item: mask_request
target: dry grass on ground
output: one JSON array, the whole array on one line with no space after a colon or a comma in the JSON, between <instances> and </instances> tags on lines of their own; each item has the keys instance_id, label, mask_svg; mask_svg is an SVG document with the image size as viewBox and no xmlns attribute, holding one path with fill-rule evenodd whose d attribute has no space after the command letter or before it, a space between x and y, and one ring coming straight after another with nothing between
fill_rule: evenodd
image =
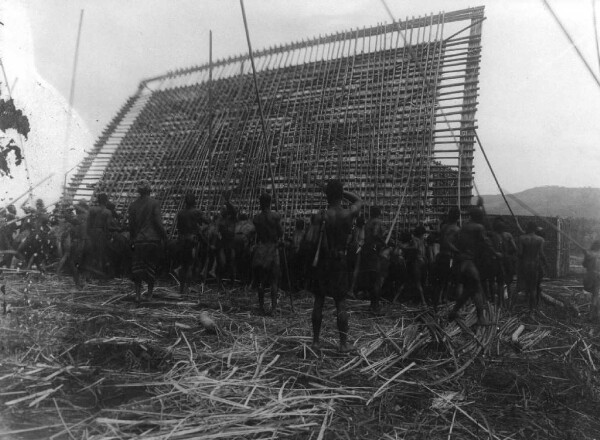
<instances>
[{"instance_id":1,"label":"dry grass on ground","mask_svg":"<svg viewBox=\"0 0 600 440\"><path fill-rule=\"evenodd\" d=\"M179 299L176 286L160 285L155 300L137 309L132 299L130 282L117 280L104 284L90 284L82 291L75 290L70 279L54 276L4 274L8 313L0 316L0 401L0 438L125 439L313 438L318 439L394 438L592 439L600 432L600 329L586 321L590 295L582 293L577 279L545 283L545 292L574 304L574 310L543 303L540 314L529 318L519 303L509 312L490 307L487 314L497 325L477 328L472 307L467 309L458 323L447 323L448 305L437 314L412 305L388 305L385 317L371 317L367 302L351 301L351 337L357 352L347 355L338 354L333 303L328 302L324 322L325 349L319 354L310 350L310 313L313 301L309 293L296 295L292 312L287 295L281 298L282 312L274 318L257 316L255 294L236 289L220 294L208 287L199 297ZM215 334L205 330L197 320L204 309L219 325ZM522 323L525 328L517 340L511 338Z\"/></svg>"}]
</instances>

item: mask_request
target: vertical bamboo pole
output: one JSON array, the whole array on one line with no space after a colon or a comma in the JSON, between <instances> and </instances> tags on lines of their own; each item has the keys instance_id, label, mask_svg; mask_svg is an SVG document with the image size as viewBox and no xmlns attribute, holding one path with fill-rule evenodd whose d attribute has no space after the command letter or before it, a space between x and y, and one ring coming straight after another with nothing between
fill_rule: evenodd
<instances>
[{"instance_id":1,"label":"vertical bamboo pole","mask_svg":"<svg viewBox=\"0 0 600 440\"><path fill-rule=\"evenodd\" d=\"M67 157L69 149L70 128L71 126L72 118L74 95L76 80L76 72L78 60L81 35L82 26L84 11L82 8L80 14L77 34L75 51L71 79L69 98L69 111L67 119L67 124L65 132L65 138L63 152L61 174L64 176L63 181L63 198L66 194L67 184Z\"/></svg>"},{"instance_id":2,"label":"vertical bamboo pole","mask_svg":"<svg viewBox=\"0 0 600 440\"><path fill-rule=\"evenodd\" d=\"M469 172L469 178L468 182L472 182L473 155L474 143L473 135L470 129L474 126L475 116L476 93L473 93L477 86L478 68L478 61L466 62L466 67L465 82L463 98L463 107L468 106L473 108L462 112L460 125L459 164L459 188L460 192L459 197L461 196L463 191L462 184L462 174L465 169ZM470 37L468 45L468 54L480 51L480 43L477 38L481 33L481 21L472 26L470 30ZM462 212L462 205L460 197L459 200L459 204ZM470 196L468 202L470 205ZM471 193L469 188L469 194Z\"/></svg>"},{"instance_id":3,"label":"vertical bamboo pole","mask_svg":"<svg viewBox=\"0 0 600 440\"><path fill-rule=\"evenodd\" d=\"M245 30L249 51L249 55L252 67L254 83L260 116L260 120L263 132L263 136L262 137L264 150L266 154L266 158L268 162L269 172L272 188L274 205L276 211L278 206L277 191L274 178L273 167L271 161L271 152L270 148L267 144L267 130L264 118L258 85L256 77L256 69L254 63L253 53L251 43L244 6L243 0L240 0Z\"/></svg>"},{"instance_id":4,"label":"vertical bamboo pole","mask_svg":"<svg viewBox=\"0 0 600 440\"><path fill-rule=\"evenodd\" d=\"M597 58L599 71L600 73L600 42L598 32L597 18L596 7L596 0L591 0L592 6L593 18L594 30L595 42Z\"/></svg>"},{"instance_id":5,"label":"vertical bamboo pole","mask_svg":"<svg viewBox=\"0 0 600 440\"><path fill-rule=\"evenodd\" d=\"M398 108L402 89L402 76L404 65L404 58L403 53L399 58L399 48L400 32L396 26L391 34L391 47L393 47L394 54L390 61L393 65L390 81L393 85L388 88L389 98L389 109L386 116L387 120L388 134L386 138L386 145L387 149L386 162L391 168L388 181L389 185L389 194L386 199L387 204L385 218L388 223L392 221L395 208L394 204L396 200L394 191L396 187L397 176L401 173L402 167L398 165L399 155L399 149L402 126L400 124L398 136L395 132L397 124L396 122L399 114ZM393 84L398 80L398 91L395 91ZM398 196L401 194L399 190Z\"/></svg>"},{"instance_id":6,"label":"vertical bamboo pole","mask_svg":"<svg viewBox=\"0 0 600 440\"><path fill-rule=\"evenodd\" d=\"M428 137L428 149L426 189L428 199L429 190L431 182L431 165L434 159L435 149L434 128L435 130L435 112L437 100L437 90L440 66L440 60L442 49L441 43L442 44L444 28L444 16L442 12L440 21L438 18L436 29L434 48L434 56L432 61L435 66L435 69L432 82L428 91L428 100L430 100L432 106L429 119L430 129L430 134ZM433 202L431 207L434 208Z\"/></svg>"}]
</instances>

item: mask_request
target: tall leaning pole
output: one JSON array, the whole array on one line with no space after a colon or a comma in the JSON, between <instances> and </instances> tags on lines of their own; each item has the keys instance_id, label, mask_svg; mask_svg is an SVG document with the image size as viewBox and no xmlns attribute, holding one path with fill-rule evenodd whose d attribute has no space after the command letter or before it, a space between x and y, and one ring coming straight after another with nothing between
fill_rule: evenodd
<instances>
[{"instance_id":1,"label":"tall leaning pole","mask_svg":"<svg viewBox=\"0 0 600 440\"><path fill-rule=\"evenodd\" d=\"M70 131L73 114L73 107L76 78L76 74L78 61L82 27L84 12L82 8L80 13L76 43L72 71L70 89L68 107L67 123L65 131L65 138L63 150L62 164L63 184L63 198L66 194L67 190L67 175L72 170L67 170L67 157L69 149L68 143L70 136Z\"/></svg>"},{"instance_id":2,"label":"tall leaning pole","mask_svg":"<svg viewBox=\"0 0 600 440\"><path fill-rule=\"evenodd\" d=\"M266 153L266 158L268 162L268 166L272 189L275 210L277 210L278 206L277 190L275 184L273 168L271 157L271 148L267 142L267 130L258 85L256 71L251 43L245 11L243 0L240 0L241 8L249 52L249 56L252 68L254 85L261 123L263 134L262 139L262 143ZM294 312L294 307L292 293L292 287L289 275L289 268L285 248L282 248L282 253L284 262L286 278L288 283L290 304L292 312Z\"/></svg>"}]
</instances>

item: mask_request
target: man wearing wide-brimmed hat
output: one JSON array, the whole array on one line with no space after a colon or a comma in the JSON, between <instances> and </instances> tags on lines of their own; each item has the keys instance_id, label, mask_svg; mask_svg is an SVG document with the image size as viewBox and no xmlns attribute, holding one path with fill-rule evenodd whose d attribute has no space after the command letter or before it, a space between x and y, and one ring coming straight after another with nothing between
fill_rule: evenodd
<instances>
[{"instance_id":1,"label":"man wearing wide-brimmed hat","mask_svg":"<svg viewBox=\"0 0 600 440\"><path fill-rule=\"evenodd\" d=\"M141 289L143 280L148 284L148 298L151 299L156 275L156 270L160 256L162 244L168 237L162 224L161 211L159 202L150 197L151 188L149 182L145 180L140 180L137 185L139 196L130 206L128 212L129 220L130 238L133 250L132 273L132 278L135 284L137 303L141 303Z\"/></svg>"}]
</instances>

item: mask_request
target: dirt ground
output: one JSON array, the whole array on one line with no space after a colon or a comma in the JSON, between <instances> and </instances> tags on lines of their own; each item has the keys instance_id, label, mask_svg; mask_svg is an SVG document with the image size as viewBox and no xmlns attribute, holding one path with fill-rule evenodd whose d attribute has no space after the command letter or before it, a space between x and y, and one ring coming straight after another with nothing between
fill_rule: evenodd
<instances>
[{"instance_id":1,"label":"dirt ground","mask_svg":"<svg viewBox=\"0 0 600 440\"><path fill-rule=\"evenodd\" d=\"M288 294L280 293L281 312L274 317L259 316L256 309L256 293L237 288L217 292L214 286L196 286L197 293L185 298L178 297L175 283L160 283L153 301L136 308L130 281L91 282L80 292L68 277L4 272L0 284L5 286L0 324L0 439L115 439L119 438L170 439L201 438L427 439L470 438L517 439L593 439L600 433L600 327L587 321L590 296L582 290L580 276L544 282L544 292L567 303L568 307L543 302L538 313L529 317L522 298L516 298L510 310L488 306L487 315L496 325L477 328L473 307L466 307L459 322L447 323L448 303L436 313L413 304L386 304L384 317L374 317L368 313L368 301L351 301L350 335L356 351L346 355L338 354L333 302L327 302L323 330L325 348L318 354L310 349L312 295L304 291L293 296L293 311ZM215 321L216 331L205 328L201 322L201 313Z\"/></svg>"}]
</instances>

